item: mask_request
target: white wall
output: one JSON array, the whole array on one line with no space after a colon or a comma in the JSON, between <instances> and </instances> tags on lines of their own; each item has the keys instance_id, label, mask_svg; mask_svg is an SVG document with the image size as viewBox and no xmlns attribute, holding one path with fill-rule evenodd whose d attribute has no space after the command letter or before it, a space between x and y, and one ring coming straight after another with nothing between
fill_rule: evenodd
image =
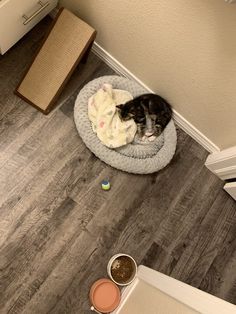
<instances>
[{"instance_id":1,"label":"white wall","mask_svg":"<svg viewBox=\"0 0 236 314\"><path fill-rule=\"evenodd\" d=\"M226 4L224 0L160 0L156 1L152 0L141 1L137 0L61 0L61 4L71 9L93 26L98 32L97 42L154 91L167 98L176 110L221 149L236 145L236 5Z\"/></svg>"}]
</instances>

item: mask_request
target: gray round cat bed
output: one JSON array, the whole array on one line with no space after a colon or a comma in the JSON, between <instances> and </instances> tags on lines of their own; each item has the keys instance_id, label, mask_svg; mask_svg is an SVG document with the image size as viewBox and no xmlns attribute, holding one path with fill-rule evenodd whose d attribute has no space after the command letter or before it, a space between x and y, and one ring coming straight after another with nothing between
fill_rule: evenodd
<instances>
[{"instance_id":1,"label":"gray round cat bed","mask_svg":"<svg viewBox=\"0 0 236 314\"><path fill-rule=\"evenodd\" d=\"M156 172L165 167L171 160L175 152L177 140L176 130L173 120L171 120L162 133L162 134L153 141L146 145L137 143L132 143L116 149L111 149L102 144L92 129L91 123L88 117L88 99L98 91L104 83L110 83L116 89L126 90L136 97L147 92L140 85L126 78L118 76L103 76L92 81L85 85L78 95L75 103L74 112L74 119L78 132L86 146L101 160L115 168L128 172L138 174L146 174Z\"/></svg>"}]
</instances>

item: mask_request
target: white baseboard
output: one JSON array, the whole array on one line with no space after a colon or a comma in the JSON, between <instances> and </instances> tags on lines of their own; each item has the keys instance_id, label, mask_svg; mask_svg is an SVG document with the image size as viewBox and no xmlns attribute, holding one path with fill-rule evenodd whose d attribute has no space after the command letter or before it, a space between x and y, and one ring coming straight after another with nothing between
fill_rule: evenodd
<instances>
[{"instance_id":1,"label":"white baseboard","mask_svg":"<svg viewBox=\"0 0 236 314\"><path fill-rule=\"evenodd\" d=\"M95 42L92 48L93 52L108 65L117 73L123 76L135 81L147 90L147 92L154 93L154 91L152 90L139 79L117 60L105 50L97 43ZM173 110L174 114L174 119L177 125L201 145L209 152L211 153L220 151L219 147L216 145L202 133L188 121L180 114L175 110Z\"/></svg>"},{"instance_id":2,"label":"white baseboard","mask_svg":"<svg viewBox=\"0 0 236 314\"><path fill-rule=\"evenodd\" d=\"M236 178L236 146L228 149L222 150L223 151L213 153L209 155L207 159L205 164L207 168L215 174L221 179L224 180Z\"/></svg>"}]
</instances>

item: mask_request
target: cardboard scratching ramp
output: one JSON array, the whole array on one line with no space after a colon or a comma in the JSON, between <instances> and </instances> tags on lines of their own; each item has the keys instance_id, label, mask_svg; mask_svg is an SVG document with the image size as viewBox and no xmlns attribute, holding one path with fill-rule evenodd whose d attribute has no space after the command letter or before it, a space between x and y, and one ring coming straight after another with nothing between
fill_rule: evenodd
<instances>
[{"instance_id":1,"label":"cardboard scratching ramp","mask_svg":"<svg viewBox=\"0 0 236 314\"><path fill-rule=\"evenodd\" d=\"M41 111L46 114L50 111L57 98L76 67L83 57L85 61L96 35L96 32L93 28L66 9L61 9L50 31L27 72L20 83L16 90L17 95Z\"/></svg>"}]
</instances>

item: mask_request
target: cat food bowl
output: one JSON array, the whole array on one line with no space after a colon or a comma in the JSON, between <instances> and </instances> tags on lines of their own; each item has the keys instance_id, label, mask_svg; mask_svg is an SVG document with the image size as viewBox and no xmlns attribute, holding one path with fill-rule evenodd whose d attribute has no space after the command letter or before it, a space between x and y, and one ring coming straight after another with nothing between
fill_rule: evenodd
<instances>
[{"instance_id":1,"label":"cat food bowl","mask_svg":"<svg viewBox=\"0 0 236 314\"><path fill-rule=\"evenodd\" d=\"M107 270L109 276L114 283L121 286L125 286L130 284L135 278L137 273L137 265L135 261L130 255L124 254L116 254L110 259L108 263Z\"/></svg>"},{"instance_id":2,"label":"cat food bowl","mask_svg":"<svg viewBox=\"0 0 236 314\"><path fill-rule=\"evenodd\" d=\"M91 287L89 295L90 301L95 309L95 313L97 311L104 313L109 313L115 310L118 306L119 305L121 296L120 295L120 291L117 285L112 282L111 280L107 279L103 278L105 279L100 279L93 283Z\"/></svg>"}]
</instances>

